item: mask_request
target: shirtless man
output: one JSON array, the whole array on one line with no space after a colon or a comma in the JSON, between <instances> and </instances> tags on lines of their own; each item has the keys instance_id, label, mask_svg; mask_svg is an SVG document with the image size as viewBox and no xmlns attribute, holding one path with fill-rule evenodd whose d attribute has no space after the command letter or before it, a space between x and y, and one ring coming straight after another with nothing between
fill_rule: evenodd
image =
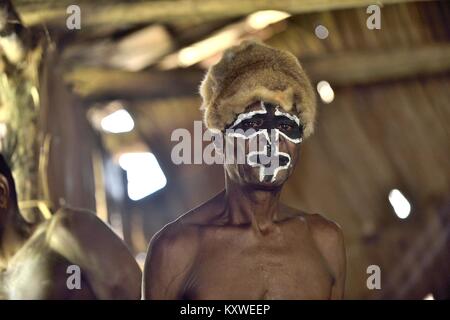
<instances>
[{"instance_id":1,"label":"shirtless man","mask_svg":"<svg viewBox=\"0 0 450 320\"><path fill-rule=\"evenodd\" d=\"M233 144L233 153L245 152L246 162L225 162L225 190L210 200L164 227L151 241L144 272L143 293L145 299L342 299L344 290L346 259L342 232L336 224L317 214L308 214L280 203L279 198L283 185L291 174L297 161L301 142L312 133L315 111L315 96L308 79L294 55L255 42L247 41L238 46L231 48L225 52L220 62L209 70L200 88L205 112L205 123L209 129L222 133L225 152ZM258 137L264 142L264 147L253 150L250 142ZM237 140L244 141L243 148L234 147Z\"/></svg>"},{"instance_id":2,"label":"shirtless man","mask_svg":"<svg viewBox=\"0 0 450 320\"><path fill-rule=\"evenodd\" d=\"M140 299L141 291L141 271L135 260L121 240L102 222L92 213L69 209L60 210L49 220L37 226L28 225L19 212L14 181L11 172L2 155L0 155L0 299ZM79 288L75 278L69 278L76 275L79 270L80 277Z\"/></svg>"}]
</instances>

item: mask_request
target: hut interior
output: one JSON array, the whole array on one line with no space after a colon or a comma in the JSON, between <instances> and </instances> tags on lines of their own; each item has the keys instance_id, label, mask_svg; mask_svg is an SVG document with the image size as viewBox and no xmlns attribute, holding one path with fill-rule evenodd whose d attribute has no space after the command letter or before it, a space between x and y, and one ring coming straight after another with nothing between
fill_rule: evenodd
<instances>
[{"instance_id":1,"label":"hut interior","mask_svg":"<svg viewBox=\"0 0 450 320\"><path fill-rule=\"evenodd\" d=\"M318 93L318 118L314 135L304 143L296 170L285 186L282 197L286 203L309 212L321 214L337 222L343 228L347 252L347 274L345 299L450 299L450 3L446 1L418 1L392 0L378 1L374 9L371 1L209 0L197 1L179 0L133 1L117 0L14 0L10 2L0 1L0 132L2 153L10 155L22 207L30 220L45 219L60 206L67 205L90 209L111 226L126 242L139 262L143 262L149 241L164 225L218 193L224 186L223 166L206 164L202 159L194 159L195 149L205 147L210 143L203 136L201 101L198 88L207 68L217 62L225 49L247 38L259 39L272 46L290 51L298 57ZM180 143L176 133L191 133L191 164L178 164L173 161L174 148ZM370 288L367 282L373 265L381 269L381 288ZM381 24L373 29L370 20L378 9ZM4 21L15 15L14 30L7 30ZM15 40L4 35L15 31Z\"/></svg>"}]
</instances>

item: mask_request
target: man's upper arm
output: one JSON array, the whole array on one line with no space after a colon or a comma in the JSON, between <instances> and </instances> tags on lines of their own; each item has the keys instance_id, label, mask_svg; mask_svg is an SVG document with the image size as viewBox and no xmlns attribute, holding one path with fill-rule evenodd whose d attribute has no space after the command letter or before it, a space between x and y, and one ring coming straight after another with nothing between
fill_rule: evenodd
<instances>
[{"instance_id":1,"label":"man's upper arm","mask_svg":"<svg viewBox=\"0 0 450 320\"><path fill-rule=\"evenodd\" d=\"M177 225L178 221L168 225L155 235L150 243L144 268L143 287L143 298L149 300L170 300L181 299L183 295L188 275L194 260L195 238L192 233L186 230L182 230Z\"/></svg>"},{"instance_id":2,"label":"man's upper arm","mask_svg":"<svg viewBox=\"0 0 450 320\"><path fill-rule=\"evenodd\" d=\"M344 295L345 286L346 270L346 254L344 241L344 237L342 231L340 227L336 225L336 228L333 235L334 239L333 241L335 245L333 250L330 251L328 255L335 273L335 281L332 292L331 299L343 299Z\"/></svg>"},{"instance_id":3,"label":"man's upper arm","mask_svg":"<svg viewBox=\"0 0 450 320\"><path fill-rule=\"evenodd\" d=\"M331 270L334 278L334 282L331 295L331 299L342 299L344 295L346 272L346 255L343 232L341 228L337 224L318 215L314 215L313 221L314 229L314 234L316 242Z\"/></svg>"},{"instance_id":4,"label":"man's upper arm","mask_svg":"<svg viewBox=\"0 0 450 320\"><path fill-rule=\"evenodd\" d=\"M141 271L136 261L124 243L116 236L112 230L92 213L80 210L64 209L57 212L49 225L47 232L47 241L52 249L64 257L70 262L80 267L82 274L89 283L98 299L140 299L141 291Z\"/></svg>"}]
</instances>

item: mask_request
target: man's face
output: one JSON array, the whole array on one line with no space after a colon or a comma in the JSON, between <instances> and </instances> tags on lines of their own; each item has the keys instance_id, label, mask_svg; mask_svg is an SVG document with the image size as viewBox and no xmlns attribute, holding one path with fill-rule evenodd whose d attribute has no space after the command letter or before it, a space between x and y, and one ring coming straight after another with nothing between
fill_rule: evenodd
<instances>
[{"instance_id":1,"label":"man's face","mask_svg":"<svg viewBox=\"0 0 450 320\"><path fill-rule=\"evenodd\" d=\"M303 136L303 129L298 117L285 111L277 105L263 102L256 102L248 107L245 112L239 114L237 118L225 131L225 152L226 158L225 169L232 180L241 184L252 185L259 188L269 189L281 186L285 182L292 172L299 155L300 144ZM234 155L233 159L230 159L230 155Z\"/></svg>"}]
</instances>

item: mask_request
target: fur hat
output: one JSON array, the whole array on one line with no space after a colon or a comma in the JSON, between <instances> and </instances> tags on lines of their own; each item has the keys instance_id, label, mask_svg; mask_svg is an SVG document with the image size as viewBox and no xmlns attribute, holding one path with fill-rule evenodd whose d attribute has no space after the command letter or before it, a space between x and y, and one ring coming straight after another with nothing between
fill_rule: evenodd
<instances>
[{"instance_id":1,"label":"fur hat","mask_svg":"<svg viewBox=\"0 0 450 320\"><path fill-rule=\"evenodd\" d=\"M220 131L233 122L238 114L243 112L250 103L260 100L280 105L286 111L294 112L299 118L303 125L305 138L313 133L316 110L316 99L314 91L308 78L296 57L288 52L273 48L259 42L247 40L236 46L227 49L218 63L209 68L200 86L200 94L203 100L201 108L204 112L204 120L206 127L214 131Z\"/></svg>"}]
</instances>

